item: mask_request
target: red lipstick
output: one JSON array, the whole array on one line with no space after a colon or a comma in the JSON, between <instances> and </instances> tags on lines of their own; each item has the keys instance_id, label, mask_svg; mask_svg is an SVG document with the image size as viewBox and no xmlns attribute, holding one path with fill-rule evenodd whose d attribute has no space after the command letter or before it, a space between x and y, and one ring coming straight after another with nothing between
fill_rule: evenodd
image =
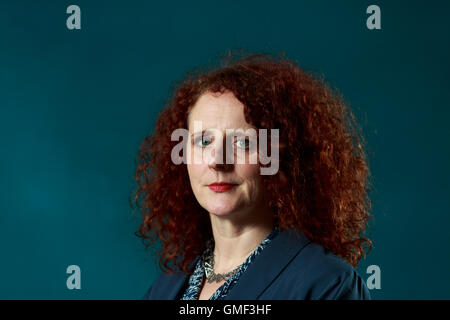
<instances>
[{"instance_id":1,"label":"red lipstick","mask_svg":"<svg viewBox=\"0 0 450 320\"><path fill-rule=\"evenodd\" d=\"M237 186L237 184L233 184L224 182L216 182L209 185L208 186L211 190L217 193L220 193L225 192Z\"/></svg>"}]
</instances>

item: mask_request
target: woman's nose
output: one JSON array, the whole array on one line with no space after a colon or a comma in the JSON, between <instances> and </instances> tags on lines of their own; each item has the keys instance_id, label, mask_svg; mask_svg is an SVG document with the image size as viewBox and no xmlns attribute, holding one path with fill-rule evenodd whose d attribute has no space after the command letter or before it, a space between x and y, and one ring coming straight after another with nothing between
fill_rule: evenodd
<instances>
[{"instance_id":1,"label":"woman's nose","mask_svg":"<svg viewBox=\"0 0 450 320\"><path fill-rule=\"evenodd\" d=\"M233 162L234 158L230 149L227 153L227 150L225 140L217 143L211 152L211 155L208 160L208 164L211 169L218 170L227 170L232 168L234 164ZM227 158L228 160L229 163L227 163Z\"/></svg>"}]
</instances>

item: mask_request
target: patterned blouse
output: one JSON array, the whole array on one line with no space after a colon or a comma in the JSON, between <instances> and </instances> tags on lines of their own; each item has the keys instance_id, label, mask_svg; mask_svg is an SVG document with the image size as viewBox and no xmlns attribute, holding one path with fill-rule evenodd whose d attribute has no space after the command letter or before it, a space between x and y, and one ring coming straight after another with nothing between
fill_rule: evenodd
<instances>
[{"instance_id":1,"label":"patterned blouse","mask_svg":"<svg viewBox=\"0 0 450 320\"><path fill-rule=\"evenodd\" d=\"M276 226L274 229L260 244L250 255L239 268L233 276L232 276L215 291L209 299L210 300L220 300L224 298L233 287L250 264L254 260L257 255L259 255L264 248L278 233L278 229ZM197 262L193 274L190 276L187 288L182 296L181 300L198 300L199 295L205 272L202 257Z\"/></svg>"}]
</instances>

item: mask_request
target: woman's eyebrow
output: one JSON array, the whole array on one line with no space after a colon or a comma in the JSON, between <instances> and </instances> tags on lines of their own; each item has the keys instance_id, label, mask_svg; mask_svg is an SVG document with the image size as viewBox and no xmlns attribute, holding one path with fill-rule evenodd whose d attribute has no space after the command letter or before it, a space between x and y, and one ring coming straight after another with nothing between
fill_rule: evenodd
<instances>
[{"instance_id":1,"label":"woman's eyebrow","mask_svg":"<svg viewBox=\"0 0 450 320\"><path fill-rule=\"evenodd\" d=\"M247 132L238 130L231 133L232 134L235 136L251 136L252 134L252 132L248 133L250 132Z\"/></svg>"},{"instance_id":2,"label":"woman's eyebrow","mask_svg":"<svg viewBox=\"0 0 450 320\"><path fill-rule=\"evenodd\" d=\"M241 130L243 129L232 129L232 132L229 132L229 135L240 136L250 136L253 134L243 131ZM195 136L209 134L214 134L214 130L212 129L206 129L201 131L195 132L194 131L191 135L192 139Z\"/></svg>"},{"instance_id":3,"label":"woman's eyebrow","mask_svg":"<svg viewBox=\"0 0 450 320\"><path fill-rule=\"evenodd\" d=\"M193 136L204 135L206 133L208 133L212 130L208 129L204 129L206 130L202 130L200 133L200 131L196 132L194 132L191 134L191 138L195 137Z\"/></svg>"}]
</instances>

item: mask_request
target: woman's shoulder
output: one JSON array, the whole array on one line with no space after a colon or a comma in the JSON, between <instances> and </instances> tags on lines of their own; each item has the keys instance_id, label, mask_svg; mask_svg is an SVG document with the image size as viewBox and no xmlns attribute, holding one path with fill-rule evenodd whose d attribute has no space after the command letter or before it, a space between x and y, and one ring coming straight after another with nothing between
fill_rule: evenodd
<instances>
[{"instance_id":1,"label":"woman's shoulder","mask_svg":"<svg viewBox=\"0 0 450 320\"><path fill-rule=\"evenodd\" d=\"M313 242L309 242L303 249L296 258L295 261L297 263L302 264L302 268L307 270L311 272L315 271L321 273L334 273L332 274L349 273L355 269L346 261L342 258L336 255L332 252L326 249L321 245Z\"/></svg>"},{"instance_id":2,"label":"woman's shoulder","mask_svg":"<svg viewBox=\"0 0 450 320\"><path fill-rule=\"evenodd\" d=\"M342 258L333 253L317 243L309 242L297 255L291 262L286 269L282 278L282 282L289 284L295 284L305 299L370 299L370 294L365 283L358 273L355 268Z\"/></svg>"},{"instance_id":3,"label":"woman's shoulder","mask_svg":"<svg viewBox=\"0 0 450 320\"><path fill-rule=\"evenodd\" d=\"M323 274L345 274L353 272L355 268L342 258L336 255L319 244L311 241L304 233L298 230L285 230L279 234L278 239L275 240L273 246L275 247L270 252L273 254L280 254L277 252L289 252L291 260L289 264L291 268L300 269L306 273L322 275ZM271 260L269 256L267 260Z\"/></svg>"}]
</instances>

